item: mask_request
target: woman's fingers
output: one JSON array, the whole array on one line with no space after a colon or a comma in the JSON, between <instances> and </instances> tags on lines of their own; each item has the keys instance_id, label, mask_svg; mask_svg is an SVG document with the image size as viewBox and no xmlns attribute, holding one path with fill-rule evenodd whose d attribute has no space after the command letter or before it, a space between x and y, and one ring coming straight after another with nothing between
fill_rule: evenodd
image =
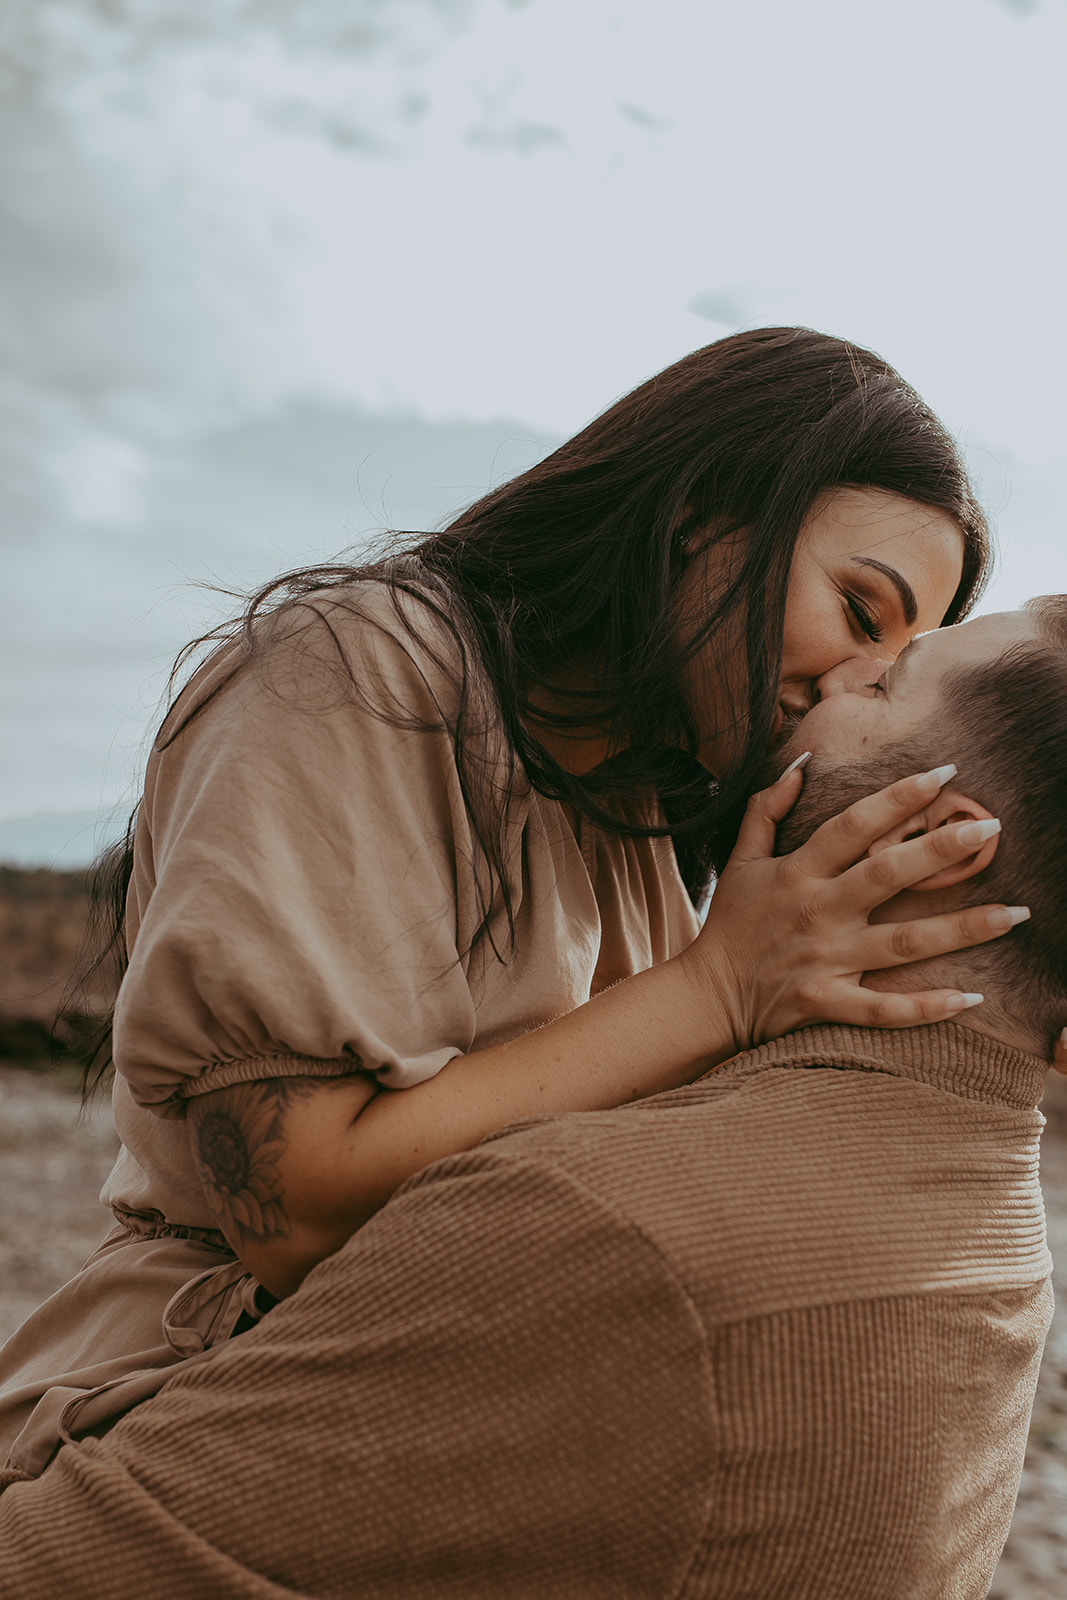
<instances>
[{"instance_id":1,"label":"woman's fingers","mask_svg":"<svg viewBox=\"0 0 1067 1600\"><path fill-rule=\"evenodd\" d=\"M872 844L892 828L921 811L958 770L953 764L947 764L924 773L907 777L855 803L820 826L795 854L797 865L814 876L832 877L842 873L861 859Z\"/></svg>"},{"instance_id":2,"label":"woman's fingers","mask_svg":"<svg viewBox=\"0 0 1067 1600\"><path fill-rule=\"evenodd\" d=\"M1003 935L1029 915L1027 908L986 905L891 923L871 921L871 913L908 887L947 887L968 872L970 859L993 853L995 819L932 827L931 803L956 771L948 765L901 780L858 802L824 824L794 854L772 857L774 825L794 803L802 781L795 769L751 800L736 847L719 879L705 926L685 956L699 984L710 980L724 1000L739 1049L818 1020L882 1027L907 1027L946 1019L981 999L956 989L889 994L864 986L863 976L945 956ZM868 853L877 839L884 847Z\"/></svg>"},{"instance_id":3,"label":"woman's fingers","mask_svg":"<svg viewBox=\"0 0 1067 1600\"><path fill-rule=\"evenodd\" d=\"M988 905L904 922L870 925L856 944L855 958L858 970L873 971L935 958L959 950L974 947L1006 933L1030 916L1029 908L1020 906Z\"/></svg>"},{"instance_id":4,"label":"woman's fingers","mask_svg":"<svg viewBox=\"0 0 1067 1600\"><path fill-rule=\"evenodd\" d=\"M948 989L910 993L892 993L873 990L858 986L842 994L833 1007L835 1017L853 1026L885 1028L903 1028L932 1024L950 1019L972 1006L980 1004L984 997L980 994Z\"/></svg>"},{"instance_id":5,"label":"woman's fingers","mask_svg":"<svg viewBox=\"0 0 1067 1600\"><path fill-rule=\"evenodd\" d=\"M1000 831L1000 819L985 819L931 829L920 837L894 845L859 863L842 878L857 894L856 904L869 911L888 900L901 891L921 882L944 868L966 860Z\"/></svg>"},{"instance_id":6,"label":"woman's fingers","mask_svg":"<svg viewBox=\"0 0 1067 1600\"><path fill-rule=\"evenodd\" d=\"M744 862L774 855L776 824L784 818L795 803L802 786L801 770L810 757L810 752L805 752L789 765L773 785L752 795L749 799L733 853L735 861Z\"/></svg>"}]
</instances>

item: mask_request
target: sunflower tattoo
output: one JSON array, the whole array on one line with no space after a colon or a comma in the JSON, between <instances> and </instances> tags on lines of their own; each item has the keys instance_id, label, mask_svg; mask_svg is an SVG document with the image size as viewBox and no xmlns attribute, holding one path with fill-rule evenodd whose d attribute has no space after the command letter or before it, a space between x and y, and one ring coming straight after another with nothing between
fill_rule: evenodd
<instances>
[{"instance_id":1,"label":"sunflower tattoo","mask_svg":"<svg viewBox=\"0 0 1067 1600\"><path fill-rule=\"evenodd\" d=\"M211 1108L196 1118L195 1145L201 1178L226 1240L260 1241L289 1236L291 1231L278 1164L288 1146L282 1130L290 1101L304 1087L289 1079L268 1079L238 1086L212 1096Z\"/></svg>"}]
</instances>

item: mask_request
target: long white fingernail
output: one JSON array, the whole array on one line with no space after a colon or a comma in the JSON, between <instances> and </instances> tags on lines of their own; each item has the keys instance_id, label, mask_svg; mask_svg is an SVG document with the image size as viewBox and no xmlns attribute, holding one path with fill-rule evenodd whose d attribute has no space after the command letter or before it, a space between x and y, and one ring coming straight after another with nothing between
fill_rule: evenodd
<instances>
[{"instance_id":1,"label":"long white fingernail","mask_svg":"<svg viewBox=\"0 0 1067 1600\"><path fill-rule=\"evenodd\" d=\"M806 751L792 761L782 773L778 781L782 781L794 771L804 766L810 758L812 752Z\"/></svg>"},{"instance_id":2,"label":"long white fingernail","mask_svg":"<svg viewBox=\"0 0 1067 1600\"><path fill-rule=\"evenodd\" d=\"M962 993L948 1002L951 1009L960 1010L971 1008L983 1002L985 996L980 993Z\"/></svg>"},{"instance_id":3,"label":"long white fingernail","mask_svg":"<svg viewBox=\"0 0 1067 1600\"><path fill-rule=\"evenodd\" d=\"M1001 909L1006 921L1006 926L1010 928L1031 918L1031 911L1029 907L1023 906L1008 906Z\"/></svg>"},{"instance_id":4,"label":"long white fingernail","mask_svg":"<svg viewBox=\"0 0 1067 1600\"><path fill-rule=\"evenodd\" d=\"M977 846L984 843L1001 831L1001 821L995 817L966 823L957 826L957 841L964 846Z\"/></svg>"},{"instance_id":5,"label":"long white fingernail","mask_svg":"<svg viewBox=\"0 0 1067 1600\"><path fill-rule=\"evenodd\" d=\"M958 770L955 764L949 763L930 770L919 777L918 781L921 788L933 792L943 787L946 782L956 775Z\"/></svg>"}]
</instances>

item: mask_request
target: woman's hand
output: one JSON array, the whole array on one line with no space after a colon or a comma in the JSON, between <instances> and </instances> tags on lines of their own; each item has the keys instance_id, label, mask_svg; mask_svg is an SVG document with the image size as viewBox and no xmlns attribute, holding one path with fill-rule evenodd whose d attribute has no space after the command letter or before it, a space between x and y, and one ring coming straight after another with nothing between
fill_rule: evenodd
<instances>
[{"instance_id":1,"label":"woman's hand","mask_svg":"<svg viewBox=\"0 0 1067 1600\"><path fill-rule=\"evenodd\" d=\"M726 1004L739 1050L817 1021L881 1027L904 1027L946 1020L977 1000L956 988L891 994L861 986L864 973L928 959L985 942L1014 926L1003 906L986 905L906 922L871 924L871 910L934 873L975 853L976 841L967 834L968 824L942 827L864 858L870 846L890 829L923 809L945 781L946 768L899 781L858 802L824 824L794 854L774 858L775 825L788 813L800 792L801 774L790 770L770 788L752 796L734 851L717 885L705 927L681 959L697 984L711 986Z\"/></svg>"}]
</instances>

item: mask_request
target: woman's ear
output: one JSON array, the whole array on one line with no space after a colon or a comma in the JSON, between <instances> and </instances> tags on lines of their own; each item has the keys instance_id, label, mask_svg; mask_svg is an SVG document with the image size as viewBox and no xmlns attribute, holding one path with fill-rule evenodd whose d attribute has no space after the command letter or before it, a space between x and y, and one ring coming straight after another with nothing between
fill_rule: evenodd
<instances>
[{"instance_id":1,"label":"woman's ear","mask_svg":"<svg viewBox=\"0 0 1067 1600\"><path fill-rule=\"evenodd\" d=\"M941 791L922 811L900 823L871 844L867 853L872 854L909 839L921 837L936 828L965 822L991 819L992 813L979 803L955 790L946 788ZM971 855L910 886L910 890L921 891L944 889L972 878L987 867L995 854L1000 838L999 833L983 844Z\"/></svg>"}]
</instances>

